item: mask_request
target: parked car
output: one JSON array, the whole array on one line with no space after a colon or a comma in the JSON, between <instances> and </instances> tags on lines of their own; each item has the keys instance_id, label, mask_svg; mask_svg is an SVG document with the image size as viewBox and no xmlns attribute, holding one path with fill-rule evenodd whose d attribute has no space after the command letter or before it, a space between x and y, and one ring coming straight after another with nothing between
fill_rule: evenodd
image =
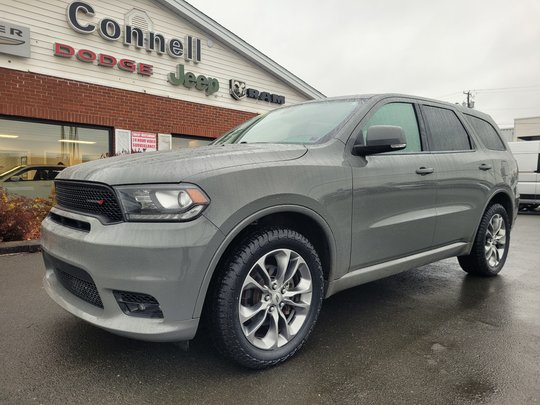
<instances>
[{"instance_id":1,"label":"parked car","mask_svg":"<svg viewBox=\"0 0 540 405\"><path fill-rule=\"evenodd\" d=\"M313 330L323 299L348 288L456 255L462 268L471 275L494 276L501 271L508 253L511 228L517 214L517 165L491 118L480 112L437 101L403 95L379 95L328 99L281 108L242 124L208 146L187 150L138 154L85 163L62 171L55 182L58 204L43 222L42 244L46 271L44 282L47 292L60 306L89 323L123 336L152 341L192 340L202 317L207 319L211 334L219 351L248 368L265 368L285 361L298 351Z\"/></svg>"},{"instance_id":2,"label":"parked car","mask_svg":"<svg viewBox=\"0 0 540 405\"><path fill-rule=\"evenodd\" d=\"M0 174L0 187L4 188L9 193L15 194L31 198L48 198L53 190L53 181L56 177L66 166L61 165L23 165L12 168L5 172Z\"/></svg>"},{"instance_id":3,"label":"parked car","mask_svg":"<svg viewBox=\"0 0 540 405\"><path fill-rule=\"evenodd\" d=\"M525 141L521 142L510 142L509 145L511 150L517 161L519 172L518 192L520 195L520 210L534 210L540 206L540 141Z\"/></svg>"}]
</instances>

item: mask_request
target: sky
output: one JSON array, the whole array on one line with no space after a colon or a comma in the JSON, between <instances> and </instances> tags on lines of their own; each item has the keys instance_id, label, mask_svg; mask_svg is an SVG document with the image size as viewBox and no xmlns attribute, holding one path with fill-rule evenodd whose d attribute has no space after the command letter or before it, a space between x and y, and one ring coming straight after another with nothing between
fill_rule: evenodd
<instances>
[{"instance_id":1,"label":"sky","mask_svg":"<svg viewBox=\"0 0 540 405\"><path fill-rule=\"evenodd\" d=\"M327 96L394 92L428 97L451 102L463 102L466 97L462 92L471 90L475 100L475 108L491 115L500 127L513 126L514 118L540 116L540 0L358 0L354 1L286 0L187 0L195 7Z\"/></svg>"}]
</instances>

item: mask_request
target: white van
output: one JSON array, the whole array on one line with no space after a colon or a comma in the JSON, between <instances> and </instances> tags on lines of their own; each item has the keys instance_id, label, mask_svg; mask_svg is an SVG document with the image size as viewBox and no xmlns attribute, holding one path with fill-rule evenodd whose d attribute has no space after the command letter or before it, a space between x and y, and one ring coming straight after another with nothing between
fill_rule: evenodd
<instances>
[{"instance_id":1,"label":"white van","mask_svg":"<svg viewBox=\"0 0 540 405\"><path fill-rule=\"evenodd\" d=\"M509 142L510 148L518 163L519 175L518 191L520 195L520 209L526 209L530 210L538 208L540 204L540 141L523 141L521 142Z\"/></svg>"}]
</instances>

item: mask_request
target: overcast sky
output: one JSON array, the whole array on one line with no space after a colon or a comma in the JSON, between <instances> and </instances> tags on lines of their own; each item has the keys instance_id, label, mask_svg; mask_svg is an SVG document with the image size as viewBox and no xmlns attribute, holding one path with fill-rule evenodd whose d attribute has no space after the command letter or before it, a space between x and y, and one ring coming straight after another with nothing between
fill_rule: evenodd
<instances>
[{"instance_id":1,"label":"overcast sky","mask_svg":"<svg viewBox=\"0 0 540 405\"><path fill-rule=\"evenodd\" d=\"M501 127L513 126L513 118L540 116L540 0L534 0L371 0L341 1L299 0L230 0L226 1L206 0L187 0L194 6L327 96L368 93L395 92L431 97L451 102L462 102L465 98L462 92L469 89L475 91L476 108L491 115Z\"/></svg>"}]
</instances>

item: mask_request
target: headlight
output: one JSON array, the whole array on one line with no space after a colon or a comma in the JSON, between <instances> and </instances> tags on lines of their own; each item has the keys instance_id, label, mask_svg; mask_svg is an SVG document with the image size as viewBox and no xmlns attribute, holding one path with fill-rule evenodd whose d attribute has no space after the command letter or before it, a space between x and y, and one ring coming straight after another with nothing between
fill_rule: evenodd
<instances>
[{"instance_id":1,"label":"headlight","mask_svg":"<svg viewBox=\"0 0 540 405\"><path fill-rule=\"evenodd\" d=\"M194 185L190 184L165 184L161 185L139 185L121 186L115 187L121 202L124 212L127 221L187 221L196 218L206 207L210 203L210 199L201 189Z\"/></svg>"}]
</instances>

